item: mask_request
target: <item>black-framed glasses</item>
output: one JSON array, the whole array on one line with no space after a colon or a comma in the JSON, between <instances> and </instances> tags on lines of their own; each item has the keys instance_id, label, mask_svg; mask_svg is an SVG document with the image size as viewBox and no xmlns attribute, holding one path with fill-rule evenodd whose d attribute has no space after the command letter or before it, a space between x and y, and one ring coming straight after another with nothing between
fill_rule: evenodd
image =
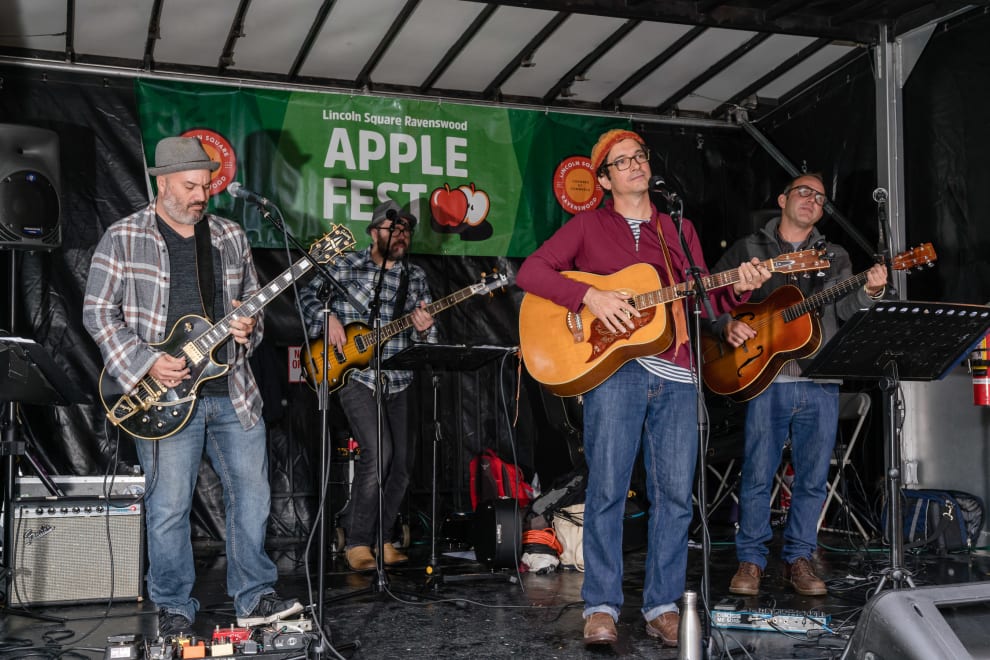
<instances>
[{"instance_id":1,"label":"black-framed glasses","mask_svg":"<svg viewBox=\"0 0 990 660\"><path fill-rule=\"evenodd\" d=\"M649 159L649 149L641 149L634 153L631 157L627 156L620 156L610 163L606 163L604 167L614 167L618 171L623 171L629 169L633 161L642 164L646 163Z\"/></svg>"},{"instance_id":2,"label":"black-framed glasses","mask_svg":"<svg viewBox=\"0 0 990 660\"><path fill-rule=\"evenodd\" d=\"M808 186L802 185L788 189L785 193L796 192L802 198L813 196L813 201L820 206L823 206L826 201L826 197L823 193L819 192Z\"/></svg>"},{"instance_id":3,"label":"black-framed glasses","mask_svg":"<svg viewBox=\"0 0 990 660\"><path fill-rule=\"evenodd\" d=\"M409 225L403 222L395 223L389 225L380 225L377 229L395 234L403 234L401 233L411 234L411 229Z\"/></svg>"}]
</instances>

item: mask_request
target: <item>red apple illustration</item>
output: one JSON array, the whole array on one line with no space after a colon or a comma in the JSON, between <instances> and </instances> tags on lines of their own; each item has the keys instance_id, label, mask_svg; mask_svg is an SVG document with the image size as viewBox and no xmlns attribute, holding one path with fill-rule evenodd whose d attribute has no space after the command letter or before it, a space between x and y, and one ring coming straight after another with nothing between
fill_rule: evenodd
<instances>
[{"instance_id":1,"label":"red apple illustration","mask_svg":"<svg viewBox=\"0 0 990 660\"><path fill-rule=\"evenodd\" d=\"M450 190L449 184L445 183L442 188L437 188L431 193L430 204L433 217L440 225L457 226L464 221L468 208L468 198L461 189Z\"/></svg>"},{"instance_id":2,"label":"red apple illustration","mask_svg":"<svg viewBox=\"0 0 990 660\"><path fill-rule=\"evenodd\" d=\"M486 192L482 190L476 190L474 182L469 185L463 185L459 187L469 202L464 221L471 226L476 226L485 220L489 212L490 206L490 199Z\"/></svg>"}]
</instances>

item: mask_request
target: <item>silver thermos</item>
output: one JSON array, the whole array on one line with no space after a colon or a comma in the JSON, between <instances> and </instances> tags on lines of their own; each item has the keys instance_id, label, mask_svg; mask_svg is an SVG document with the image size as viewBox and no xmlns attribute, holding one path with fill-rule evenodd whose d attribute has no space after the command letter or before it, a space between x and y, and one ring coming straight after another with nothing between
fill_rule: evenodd
<instances>
[{"instance_id":1,"label":"silver thermos","mask_svg":"<svg viewBox=\"0 0 990 660\"><path fill-rule=\"evenodd\" d=\"M678 637L678 660L702 660L702 634L700 621L697 608L697 593L693 591L685 591L683 595Z\"/></svg>"}]
</instances>

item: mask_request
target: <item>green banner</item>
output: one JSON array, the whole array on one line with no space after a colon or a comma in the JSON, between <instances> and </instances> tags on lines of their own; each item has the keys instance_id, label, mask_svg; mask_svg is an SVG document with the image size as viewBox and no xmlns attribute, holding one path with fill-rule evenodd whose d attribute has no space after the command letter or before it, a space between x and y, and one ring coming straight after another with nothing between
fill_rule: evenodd
<instances>
[{"instance_id":1,"label":"green banner","mask_svg":"<svg viewBox=\"0 0 990 660\"><path fill-rule=\"evenodd\" d=\"M576 211L598 205L602 197L586 160L594 142L605 129L631 126L629 121L562 113L500 108L472 104L308 92L236 88L176 82L138 80L136 87L143 138L149 165L153 165L154 147L163 136L195 135L222 166L213 177L213 210L243 223L254 247L282 247L282 234L263 219L253 205L240 203L223 193L232 181L273 201L283 213L287 228L299 241L308 242L325 233L331 224L345 224L358 236L363 236L375 206L390 197L420 218L412 249L421 254L525 257Z\"/></svg>"}]
</instances>

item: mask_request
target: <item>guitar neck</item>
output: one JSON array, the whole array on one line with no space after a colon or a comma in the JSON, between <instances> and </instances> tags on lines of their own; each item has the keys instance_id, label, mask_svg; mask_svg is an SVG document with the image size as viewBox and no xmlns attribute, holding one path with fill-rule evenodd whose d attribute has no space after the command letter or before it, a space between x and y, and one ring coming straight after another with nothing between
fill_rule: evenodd
<instances>
[{"instance_id":1,"label":"guitar neck","mask_svg":"<svg viewBox=\"0 0 990 660\"><path fill-rule=\"evenodd\" d=\"M471 285L455 292L437 301L427 304L424 309L433 317L439 312L446 310L475 295L478 289L477 285ZM412 327L412 314L410 313L383 326L381 331L380 342L383 343L395 335L407 329Z\"/></svg>"},{"instance_id":2,"label":"guitar neck","mask_svg":"<svg viewBox=\"0 0 990 660\"><path fill-rule=\"evenodd\" d=\"M300 277L311 269L312 265L308 259L303 258L270 282L233 311L218 321L205 333L192 341L202 354L207 354L227 339L230 335L230 325L234 316L242 317L253 316L261 310Z\"/></svg>"},{"instance_id":3,"label":"guitar neck","mask_svg":"<svg viewBox=\"0 0 990 660\"><path fill-rule=\"evenodd\" d=\"M805 299L787 308L783 313L785 321L791 321L819 308L856 289L865 284L868 271L864 271Z\"/></svg>"},{"instance_id":4,"label":"guitar neck","mask_svg":"<svg viewBox=\"0 0 990 660\"><path fill-rule=\"evenodd\" d=\"M634 296L634 303L637 310L665 304L677 299L687 297L693 293L694 287L692 282L683 282L654 291ZM740 281L739 268L705 276L701 278L703 287L708 291L732 285ZM768 259L761 264L773 273L775 269L774 259Z\"/></svg>"}]
</instances>

